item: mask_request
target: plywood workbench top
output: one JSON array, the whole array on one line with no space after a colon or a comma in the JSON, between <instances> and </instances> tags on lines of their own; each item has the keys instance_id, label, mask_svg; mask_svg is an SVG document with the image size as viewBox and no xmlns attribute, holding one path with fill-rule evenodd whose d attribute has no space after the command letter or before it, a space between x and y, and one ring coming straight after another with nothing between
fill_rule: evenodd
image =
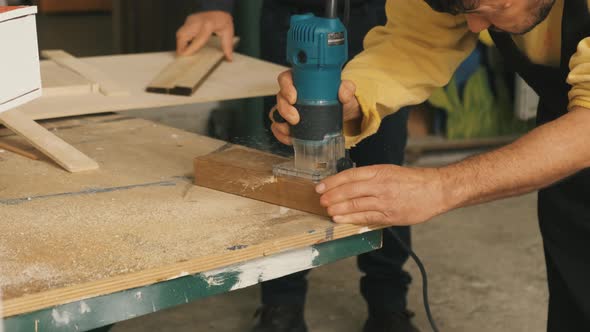
<instances>
[{"instance_id":1,"label":"plywood workbench top","mask_svg":"<svg viewBox=\"0 0 590 332\"><path fill-rule=\"evenodd\" d=\"M0 288L4 295L4 315L9 316L63 303L131 288L227 265L288 249L305 246L362 232L369 229L346 225L335 225L325 218L191 185L192 161L195 156L212 152L226 143L146 121L118 116L94 116L79 120L53 124L55 133L98 162L101 170L73 174L67 173L49 160L34 161L5 151L0 154ZM3 136L1 140L20 146L27 146L16 136Z\"/></svg>"}]
</instances>

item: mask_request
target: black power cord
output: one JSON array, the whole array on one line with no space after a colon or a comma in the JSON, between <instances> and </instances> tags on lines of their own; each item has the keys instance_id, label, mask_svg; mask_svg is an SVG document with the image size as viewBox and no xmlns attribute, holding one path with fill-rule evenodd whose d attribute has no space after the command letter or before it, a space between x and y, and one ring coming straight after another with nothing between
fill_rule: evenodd
<instances>
[{"instance_id":1,"label":"black power cord","mask_svg":"<svg viewBox=\"0 0 590 332\"><path fill-rule=\"evenodd\" d=\"M343 24L344 24L347 29L350 21L350 0L345 0L344 7L344 11Z\"/></svg>"},{"instance_id":2,"label":"black power cord","mask_svg":"<svg viewBox=\"0 0 590 332\"><path fill-rule=\"evenodd\" d=\"M391 228L385 229L397 240L400 245L410 256L414 260L420 271L422 279L423 289L423 301L426 314L432 329L435 332L439 332L431 313L429 301L428 296L428 286L427 273L425 269L423 264L420 259L412 250Z\"/></svg>"},{"instance_id":3,"label":"black power cord","mask_svg":"<svg viewBox=\"0 0 590 332\"><path fill-rule=\"evenodd\" d=\"M391 228L387 228L387 229L405 251L410 255L417 265L420 271L423 283L423 301L425 310L431 327L434 332L439 332L431 313L428 295L428 286L427 273L422 262L416 254L411 249ZM326 0L326 17L337 17L338 2L335 0ZM345 0L344 7L343 23L347 29L348 28L350 17L350 0ZM351 168L348 164L346 168Z\"/></svg>"}]
</instances>

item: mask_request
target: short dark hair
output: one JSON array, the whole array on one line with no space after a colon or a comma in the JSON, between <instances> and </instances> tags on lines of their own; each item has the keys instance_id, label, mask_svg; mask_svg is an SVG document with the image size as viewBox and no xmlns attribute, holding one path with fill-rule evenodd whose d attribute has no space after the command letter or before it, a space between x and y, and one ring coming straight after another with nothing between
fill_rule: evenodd
<instances>
[{"instance_id":1,"label":"short dark hair","mask_svg":"<svg viewBox=\"0 0 590 332\"><path fill-rule=\"evenodd\" d=\"M434 10L440 12L449 13L455 15L474 9L479 5L479 0L423 0Z\"/></svg>"}]
</instances>

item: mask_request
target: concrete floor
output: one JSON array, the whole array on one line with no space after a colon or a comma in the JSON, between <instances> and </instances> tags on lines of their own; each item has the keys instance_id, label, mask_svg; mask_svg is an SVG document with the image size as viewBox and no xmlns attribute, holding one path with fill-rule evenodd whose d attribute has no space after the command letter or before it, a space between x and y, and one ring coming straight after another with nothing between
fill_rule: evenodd
<instances>
[{"instance_id":1,"label":"concrete floor","mask_svg":"<svg viewBox=\"0 0 590 332\"><path fill-rule=\"evenodd\" d=\"M442 331L468 332L525 331L544 331L546 322L547 291L541 241L536 220L535 195L520 197L451 212L413 229L413 246L425 264L429 275L430 299L433 313ZM258 286L245 289L199 301L118 324L112 331L117 332L156 331L247 331L253 322L253 314L259 303ZM325 331L352 332L360 331L366 315L365 305L358 291L359 273L356 268L355 260L351 258L315 270L310 276L310 286L306 316L311 332ZM110 18L104 15L65 16L39 18L40 48L63 48L79 56L110 53ZM215 104L135 112L134 116L144 117L197 132L204 132L207 114ZM410 309L416 311L416 323L424 331L429 331L421 300L421 280L414 262L408 262L406 266L414 278L409 295ZM434 165L448 162L464 156L444 154L428 156L422 160L422 165ZM197 107L199 116L194 116ZM83 25L85 29L76 29Z\"/></svg>"}]
</instances>

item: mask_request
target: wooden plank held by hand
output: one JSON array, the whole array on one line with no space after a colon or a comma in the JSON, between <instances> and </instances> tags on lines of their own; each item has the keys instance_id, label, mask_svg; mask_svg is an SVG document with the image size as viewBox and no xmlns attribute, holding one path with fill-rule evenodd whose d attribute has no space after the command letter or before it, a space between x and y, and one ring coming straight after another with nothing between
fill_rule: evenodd
<instances>
[{"instance_id":1,"label":"wooden plank held by hand","mask_svg":"<svg viewBox=\"0 0 590 332\"><path fill-rule=\"evenodd\" d=\"M149 84L146 89L147 92L189 96L193 94L198 88L207 78L223 61L224 55L221 49L219 38L213 38L210 42L196 53L195 55L178 57L158 74ZM234 38L234 46L238 44L239 38Z\"/></svg>"}]
</instances>

